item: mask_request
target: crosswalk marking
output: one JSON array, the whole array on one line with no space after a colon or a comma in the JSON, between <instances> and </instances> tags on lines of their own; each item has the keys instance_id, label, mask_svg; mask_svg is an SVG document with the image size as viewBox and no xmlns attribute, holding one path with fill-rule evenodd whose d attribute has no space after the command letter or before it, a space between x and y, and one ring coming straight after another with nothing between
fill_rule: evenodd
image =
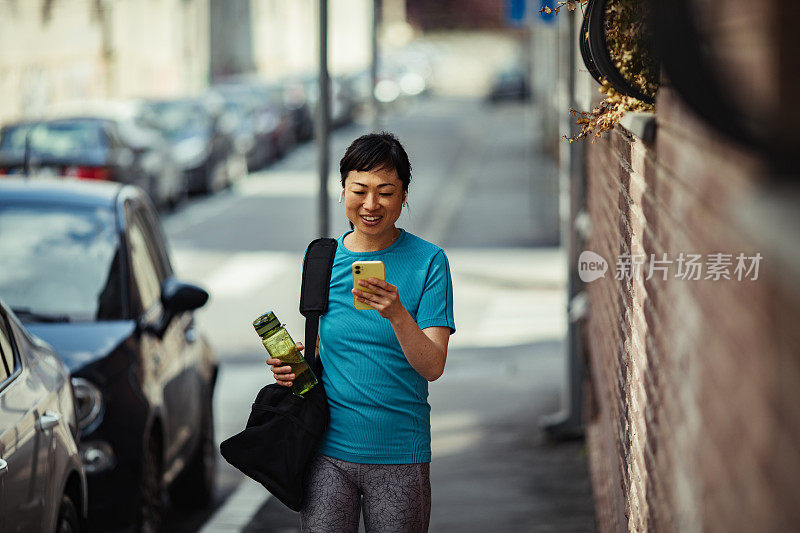
<instances>
[{"instance_id":1,"label":"crosswalk marking","mask_svg":"<svg viewBox=\"0 0 800 533\"><path fill-rule=\"evenodd\" d=\"M455 250L449 253L454 290L454 310L457 332L449 341L452 348L469 348L519 345L537 341L563 338L566 332L566 297L564 289L564 276L558 271L567 269L558 251L550 250L508 251L488 250ZM202 313L208 318L209 337L230 349L251 346L250 322L263 310L274 309L295 330L302 331L302 320L296 308L299 294L301 254L285 252L242 252L231 255L226 252L201 252L178 249L174 255L176 269L181 275L202 285L211 293L212 300Z\"/></svg>"},{"instance_id":2,"label":"crosswalk marking","mask_svg":"<svg viewBox=\"0 0 800 533\"><path fill-rule=\"evenodd\" d=\"M296 269L299 263L296 254L266 253L240 253L235 255L210 275L205 282L209 290L215 297L232 298L240 298L252 294L257 288L273 282L292 269Z\"/></svg>"},{"instance_id":3,"label":"crosswalk marking","mask_svg":"<svg viewBox=\"0 0 800 533\"><path fill-rule=\"evenodd\" d=\"M233 494L228 498L224 504L201 529L201 533L227 533L235 531L240 531L248 525L255 514L272 496L264 487L250 478L244 477Z\"/></svg>"},{"instance_id":4,"label":"crosswalk marking","mask_svg":"<svg viewBox=\"0 0 800 533\"><path fill-rule=\"evenodd\" d=\"M236 183L233 187L234 194L252 197L316 196L319 192L319 176L313 171L296 171L274 170L267 173L253 173L246 179ZM341 191L340 178L337 174L331 173L329 177L327 186L330 197L338 197Z\"/></svg>"},{"instance_id":5,"label":"crosswalk marking","mask_svg":"<svg viewBox=\"0 0 800 533\"><path fill-rule=\"evenodd\" d=\"M454 312L457 331L450 341L452 348L470 348L514 346L538 341L560 339L566 334L566 297L565 293L566 263L562 251L557 248L537 249L482 250L464 249L446 251L450 260L454 291Z\"/></svg>"}]
</instances>

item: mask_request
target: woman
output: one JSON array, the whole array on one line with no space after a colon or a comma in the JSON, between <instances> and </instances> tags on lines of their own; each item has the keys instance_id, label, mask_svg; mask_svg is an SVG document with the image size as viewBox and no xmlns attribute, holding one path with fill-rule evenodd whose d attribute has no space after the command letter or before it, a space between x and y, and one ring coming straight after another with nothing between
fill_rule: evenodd
<instances>
[{"instance_id":1,"label":"woman","mask_svg":"<svg viewBox=\"0 0 800 533\"><path fill-rule=\"evenodd\" d=\"M361 136L350 145L340 163L342 199L352 230L339 238L331 279L328 312L321 318L318 349L324 369L322 378L330 405L330 423L305 481L307 501L300 514L303 532L357 532L361 510L367 532L405 531L427 532L430 513L430 407L427 401L428 383L443 375L450 335L455 331L452 309L452 285L447 258L442 249L395 226L407 198L411 169L407 154L395 136L385 133ZM370 278L353 288L351 264L357 260L384 261L386 281ZM281 366L278 359L267 359L278 383L291 387L291 366ZM355 310L354 298L370 306L371 310Z\"/></svg>"}]
</instances>

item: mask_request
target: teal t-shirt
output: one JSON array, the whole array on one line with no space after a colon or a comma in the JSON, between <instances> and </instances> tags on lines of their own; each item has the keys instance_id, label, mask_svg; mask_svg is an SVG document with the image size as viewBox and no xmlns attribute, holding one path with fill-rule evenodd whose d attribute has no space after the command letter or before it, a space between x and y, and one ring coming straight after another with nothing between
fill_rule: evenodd
<instances>
[{"instance_id":1,"label":"teal t-shirt","mask_svg":"<svg viewBox=\"0 0 800 533\"><path fill-rule=\"evenodd\" d=\"M452 281L447 258L441 248L402 230L397 240L388 248L375 252L356 253L348 250L343 244L344 234L339 239L332 271L328 311L320 320L320 355L324 366L323 379L330 409L330 423L321 442L319 453L350 462L374 464L405 464L430 462L430 406L428 402L428 382L407 361L390 323L375 310L356 310L353 303L351 266L354 261L381 260L385 266L386 281L398 287L400 301L421 328L440 326L455 330L452 299Z\"/></svg>"}]
</instances>

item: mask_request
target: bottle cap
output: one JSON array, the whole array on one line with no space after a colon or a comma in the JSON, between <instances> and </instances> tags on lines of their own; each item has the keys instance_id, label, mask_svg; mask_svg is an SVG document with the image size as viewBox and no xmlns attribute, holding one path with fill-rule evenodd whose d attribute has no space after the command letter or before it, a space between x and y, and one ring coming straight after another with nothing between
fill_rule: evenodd
<instances>
[{"instance_id":1,"label":"bottle cap","mask_svg":"<svg viewBox=\"0 0 800 533\"><path fill-rule=\"evenodd\" d=\"M261 336L272 329L280 326L281 324L274 312L270 311L260 316L255 320L253 321L253 325L257 333Z\"/></svg>"}]
</instances>

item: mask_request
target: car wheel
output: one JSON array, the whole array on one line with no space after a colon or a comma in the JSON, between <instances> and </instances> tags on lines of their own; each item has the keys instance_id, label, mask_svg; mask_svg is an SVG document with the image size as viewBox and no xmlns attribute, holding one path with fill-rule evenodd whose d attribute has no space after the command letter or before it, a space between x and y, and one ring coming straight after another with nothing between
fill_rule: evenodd
<instances>
[{"instance_id":1,"label":"car wheel","mask_svg":"<svg viewBox=\"0 0 800 533\"><path fill-rule=\"evenodd\" d=\"M218 192L226 188L231 184L228 178L227 169L223 162L218 162L211 165L211 170L209 176L209 180L208 191L212 193Z\"/></svg>"},{"instance_id":2,"label":"car wheel","mask_svg":"<svg viewBox=\"0 0 800 533\"><path fill-rule=\"evenodd\" d=\"M228 181L231 183L235 183L247 175L247 165L245 157L241 155L233 155L228 158L226 165L228 176Z\"/></svg>"},{"instance_id":3,"label":"car wheel","mask_svg":"<svg viewBox=\"0 0 800 533\"><path fill-rule=\"evenodd\" d=\"M168 212L174 212L177 208L182 202L185 196L179 192L172 195L168 200L166 205Z\"/></svg>"},{"instance_id":4,"label":"car wheel","mask_svg":"<svg viewBox=\"0 0 800 533\"><path fill-rule=\"evenodd\" d=\"M56 533L77 533L81 531L80 522L77 510L69 495L64 495L61 501L55 529Z\"/></svg>"},{"instance_id":5,"label":"car wheel","mask_svg":"<svg viewBox=\"0 0 800 533\"><path fill-rule=\"evenodd\" d=\"M168 202L168 207L171 212L177 209L177 207L188 199L188 185L186 182L185 178L182 178L182 184L178 189L174 191L170 198Z\"/></svg>"},{"instance_id":6,"label":"car wheel","mask_svg":"<svg viewBox=\"0 0 800 533\"><path fill-rule=\"evenodd\" d=\"M214 429L213 412L210 399L205 401L203 421L200 438L197 448L181 474L170 489L171 500L178 506L186 508L200 508L208 506L213 502L216 458L216 447L214 439Z\"/></svg>"},{"instance_id":7,"label":"car wheel","mask_svg":"<svg viewBox=\"0 0 800 533\"><path fill-rule=\"evenodd\" d=\"M164 512L162 482L161 483L162 471L160 448L156 440L151 438L146 449L142 463L142 469L139 490L139 502L137 530L141 533L152 533L160 531Z\"/></svg>"}]
</instances>

